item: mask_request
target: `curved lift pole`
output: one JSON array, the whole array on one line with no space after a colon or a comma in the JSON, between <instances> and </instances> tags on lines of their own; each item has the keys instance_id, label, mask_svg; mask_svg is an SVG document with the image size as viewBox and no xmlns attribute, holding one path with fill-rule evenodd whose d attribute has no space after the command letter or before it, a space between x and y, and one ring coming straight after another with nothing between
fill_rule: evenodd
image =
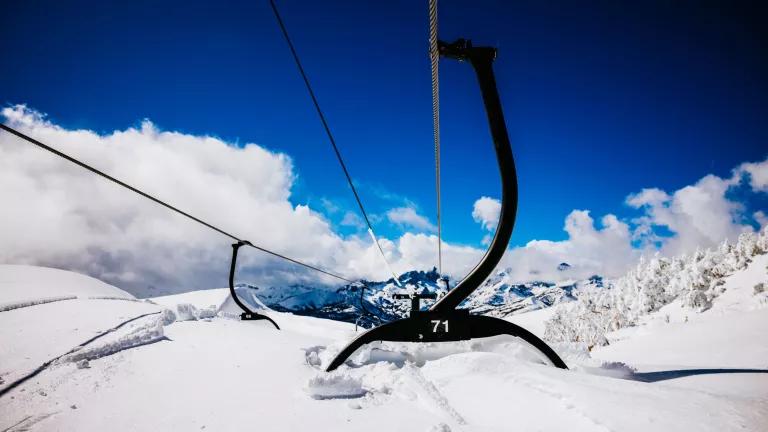
<instances>
[{"instance_id":1,"label":"curved lift pole","mask_svg":"<svg viewBox=\"0 0 768 432\"><path fill-rule=\"evenodd\" d=\"M440 56L469 62L475 70L480 87L501 175L502 189L502 201L499 223L490 246L483 258L470 274L429 309L425 311L420 310L420 300L428 297L415 294L403 297L412 299L412 308L409 317L382 325L365 332L353 340L335 357L325 371L331 371L337 368L360 347L374 341L419 342L434 342L457 341L507 334L523 339L544 354L558 368L567 369L566 365L550 346L530 332L505 320L488 316L470 315L468 309L456 309L460 304L485 281L498 264L507 248L514 226L518 201L518 191L516 170L492 66L496 56L496 49L489 47L473 47L470 41L460 39L450 44L438 41ZM402 294L395 298L403 298Z\"/></svg>"},{"instance_id":2,"label":"curved lift pole","mask_svg":"<svg viewBox=\"0 0 768 432\"><path fill-rule=\"evenodd\" d=\"M234 285L234 279L236 268L236 263L238 254L240 247L248 245L251 246L251 242L241 240L236 243L232 244L233 252L231 262L229 277L229 287L231 296L236 304L244 311L240 316L241 320L266 320L271 323L279 330L280 328L273 319L267 316L253 311L244 303L238 298Z\"/></svg>"}]
</instances>

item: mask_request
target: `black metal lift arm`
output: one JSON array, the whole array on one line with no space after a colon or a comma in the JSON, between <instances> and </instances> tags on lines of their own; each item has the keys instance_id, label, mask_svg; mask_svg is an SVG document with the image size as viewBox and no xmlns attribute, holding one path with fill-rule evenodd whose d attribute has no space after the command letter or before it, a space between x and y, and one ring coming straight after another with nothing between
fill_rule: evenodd
<instances>
[{"instance_id":1,"label":"black metal lift arm","mask_svg":"<svg viewBox=\"0 0 768 432\"><path fill-rule=\"evenodd\" d=\"M450 45L439 40L438 45L441 56L468 62L473 66L479 83L500 171L502 191L501 208L498 225L493 239L484 257L463 280L430 308L431 311L444 311L453 310L487 279L498 264L507 248L514 226L518 203L518 190L516 169L492 66L496 56L496 49L488 47L473 47L470 41L460 39Z\"/></svg>"},{"instance_id":2,"label":"black metal lift arm","mask_svg":"<svg viewBox=\"0 0 768 432\"><path fill-rule=\"evenodd\" d=\"M242 246L251 245L248 241L241 240L236 243L232 244L233 251L232 256L229 277L229 287L231 296L236 304L244 311L240 316L242 320L264 320L268 321L275 326L275 328L279 330L280 328L276 322L267 316L253 311L245 304L240 300L235 290L234 281L236 269L237 258L239 250Z\"/></svg>"},{"instance_id":3,"label":"black metal lift arm","mask_svg":"<svg viewBox=\"0 0 768 432\"><path fill-rule=\"evenodd\" d=\"M506 250L513 230L518 202L517 177L514 161L492 67L497 51L493 48L472 46L470 42L461 39L451 44L438 41L438 48L441 56L470 62L475 70L480 87L488 119L501 177L502 189L502 201L499 222L491 245L482 259L466 278L426 311L420 311L420 300L427 297L418 294L396 295L396 299L410 298L412 302L411 315L407 318L390 322L365 332L353 340L331 361L326 370L331 371L337 368L360 347L373 341L434 342L457 341L501 335L510 335L520 338L537 349L557 368L567 369L566 365L546 343L525 329L502 319L485 316L470 315L468 310L456 308L484 282L498 264Z\"/></svg>"}]
</instances>

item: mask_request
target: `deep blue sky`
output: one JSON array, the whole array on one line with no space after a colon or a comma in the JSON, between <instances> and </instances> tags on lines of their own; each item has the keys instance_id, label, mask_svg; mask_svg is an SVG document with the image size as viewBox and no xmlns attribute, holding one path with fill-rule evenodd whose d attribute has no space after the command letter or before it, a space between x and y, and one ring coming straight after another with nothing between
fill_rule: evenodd
<instances>
[{"instance_id":1,"label":"deep blue sky","mask_svg":"<svg viewBox=\"0 0 768 432\"><path fill-rule=\"evenodd\" d=\"M497 78L518 163L521 189L520 213L513 243L522 244L534 238L564 239L563 218L573 209L590 209L596 217L611 212L627 218L633 213L622 204L627 194L651 186L673 191L709 173L725 176L739 162L762 160L768 153L768 69L765 6L742 1L440 1L441 39L465 37L498 47ZM299 178L292 201L321 209L321 197L354 211L353 200L266 1L165 2L27 1L4 2L0 16L0 104L24 103L49 115L55 123L105 132L126 128L148 117L162 129L214 135L241 142L253 142L292 155ZM429 65L426 53L426 0L377 2L355 1L339 2L286 0L278 4L369 211L379 214L403 202L385 196L407 197L434 221L434 184ZM472 203L482 195L499 197L498 176L477 87L469 65L441 62L445 239L478 246L483 233L471 217ZM397 229L382 221L376 228L385 235L397 235Z\"/></svg>"}]
</instances>

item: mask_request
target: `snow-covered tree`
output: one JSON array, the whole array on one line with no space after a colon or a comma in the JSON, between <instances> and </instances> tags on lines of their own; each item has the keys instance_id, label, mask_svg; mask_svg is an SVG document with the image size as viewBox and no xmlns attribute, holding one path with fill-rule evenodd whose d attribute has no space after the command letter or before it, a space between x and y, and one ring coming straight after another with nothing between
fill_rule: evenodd
<instances>
[{"instance_id":1,"label":"snow-covered tree","mask_svg":"<svg viewBox=\"0 0 768 432\"><path fill-rule=\"evenodd\" d=\"M724 242L716 249L697 250L693 254L670 258L655 256L651 259L641 258L637 266L621 278L608 282L604 288L585 291L573 305L561 308L547 321L544 337L550 341L583 342L590 346L607 344L605 334L620 328L637 324L642 317L655 311L679 298L681 306L694 312L701 312L711 307L713 299L724 292L724 278L736 271L746 268L755 256L768 253L768 226L757 233L751 232L741 234L735 244Z\"/></svg>"}]
</instances>

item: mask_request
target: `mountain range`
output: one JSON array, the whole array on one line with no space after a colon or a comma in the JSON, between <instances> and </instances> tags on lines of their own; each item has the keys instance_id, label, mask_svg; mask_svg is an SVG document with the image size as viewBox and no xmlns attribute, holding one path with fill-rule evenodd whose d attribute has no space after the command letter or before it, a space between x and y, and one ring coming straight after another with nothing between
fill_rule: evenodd
<instances>
[{"instance_id":1,"label":"mountain range","mask_svg":"<svg viewBox=\"0 0 768 432\"><path fill-rule=\"evenodd\" d=\"M401 274L396 285L394 278L384 281L362 281L358 284L351 284L332 290L302 284L274 287L259 287L247 284L238 284L237 288L253 290L266 306L278 311L355 323L367 327L407 316L411 307L409 299L395 300L393 294L420 294L435 293L439 299L449 291L445 281L435 269L428 271L411 271ZM576 300L579 292L585 288L603 288L603 278L597 275L582 281L570 280L559 282L536 281L520 283L511 279L511 269L503 269L496 272L462 303L461 307L469 309L473 313L502 317L548 307L563 302ZM435 300L422 300L422 308L429 307ZM569 264L561 263L559 269L569 269Z\"/></svg>"}]
</instances>

